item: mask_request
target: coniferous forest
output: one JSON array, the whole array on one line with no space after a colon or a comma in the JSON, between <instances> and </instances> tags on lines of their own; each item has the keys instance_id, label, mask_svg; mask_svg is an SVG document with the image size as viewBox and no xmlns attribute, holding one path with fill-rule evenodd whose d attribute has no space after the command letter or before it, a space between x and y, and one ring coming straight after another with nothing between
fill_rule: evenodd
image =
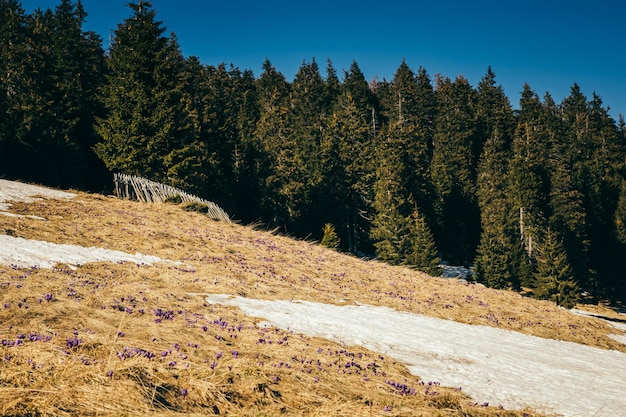
<instances>
[{"instance_id":1,"label":"coniferous forest","mask_svg":"<svg viewBox=\"0 0 626 417\"><path fill-rule=\"evenodd\" d=\"M515 111L490 67L476 87L462 77L430 76L422 66L414 70L401 61L392 80L367 81L356 62L340 75L329 60L321 70L316 60L304 61L290 82L266 59L260 76L227 64L209 65L184 57L174 34L167 35L150 2L130 3L129 17L117 25L108 51L97 34L83 30L86 13L79 1L61 0L55 9L26 14L18 0L0 0L0 177L103 192L111 187L111 172L122 172L169 184L215 202L242 223L260 223L297 237L332 242L339 250L437 274L439 261L475 267L475 278L489 287L519 289L568 307L582 296L626 301L626 128L623 118L612 120L599 95L584 96L577 84L560 104L548 94L541 98L529 85L520 86L522 97Z\"/></svg>"}]
</instances>

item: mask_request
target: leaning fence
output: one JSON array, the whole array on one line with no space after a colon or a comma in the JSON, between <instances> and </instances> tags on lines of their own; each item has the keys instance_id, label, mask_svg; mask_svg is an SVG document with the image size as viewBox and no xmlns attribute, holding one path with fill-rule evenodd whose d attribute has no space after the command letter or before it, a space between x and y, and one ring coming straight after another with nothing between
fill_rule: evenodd
<instances>
[{"instance_id":1,"label":"leaning fence","mask_svg":"<svg viewBox=\"0 0 626 417\"><path fill-rule=\"evenodd\" d=\"M144 178L120 173L114 173L114 179L115 193L118 198L133 200L137 200L143 202L163 202L169 198L180 198L181 201L186 203L193 202L203 204L208 208L207 216L213 219L227 222L231 222L230 218L226 212L213 202L201 198L174 187L148 180Z\"/></svg>"}]
</instances>

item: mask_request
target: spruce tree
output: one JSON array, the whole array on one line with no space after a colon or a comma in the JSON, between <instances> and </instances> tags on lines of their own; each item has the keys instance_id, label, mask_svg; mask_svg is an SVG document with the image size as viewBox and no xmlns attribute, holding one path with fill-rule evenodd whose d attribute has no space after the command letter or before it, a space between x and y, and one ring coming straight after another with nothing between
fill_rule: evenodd
<instances>
[{"instance_id":1,"label":"spruce tree","mask_svg":"<svg viewBox=\"0 0 626 417\"><path fill-rule=\"evenodd\" d=\"M566 252L556 232L549 228L545 232L541 241L538 247L536 280L537 278L537 287L534 291L534 295L538 298L554 301L557 305L562 306L568 309L574 307L579 297L579 291L572 272L567 256Z\"/></svg>"},{"instance_id":2,"label":"spruce tree","mask_svg":"<svg viewBox=\"0 0 626 417\"><path fill-rule=\"evenodd\" d=\"M103 114L99 98L100 87L104 84L105 69L104 53L102 49L100 36L93 32L83 32L82 27L87 15L80 2L73 3L69 0L62 0L55 9L52 22L53 28L53 41L50 49L54 57L53 72L54 76L50 81L55 87L53 111L57 116L58 134L54 141L54 157L50 159L48 151L46 160L52 160L48 175L56 176L56 183L81 187L89 186L97 187L100 182L101 166L91 148L99 140L95 129L96 117Z\"/></svg>"},{"instance_id":3,"label":"spruce tree","mask_svg":"<svg viewBox=\"0 0 626 417\"><path fill-rule=\"evenodd\" d=\"M407 254L405 255L403 263L411 267L433 276L437 276L441 275L440 261L437 248L434 239L433 235L428 226L424 217L420 214L416 208L409 219L409 231L408 236L410 243L410 247Z\"/></svg>"},{"instance_id":4,"label":"spruce tree","mask_svg":"<svg viewBox=\"0 0 626 417\"><path fill-rule=\"evenodd\" d=\"M334 67L330 59L328 59L327 62L326 73L326 77L324 81L324 85L323 102L322 106L325 112L330 115L337 104L341 90L341 83L337 75L336 69Z\"/></svg>"},{"instance_id":5,"label":"spruce tree","mask_svg":"<svg viewBox=\"0 0 626 417\"><path fill-rule=\"evenodd\" d=\"M23 70L27 59L27 43L26 14L19 1L15 0L0 0L0 58L0 120L0 175L12 177L20 176L25 173L20 169L26 159L25 155L30 151L22 128L24 119L24 108L22 96L25 92L25 75Z\"/></svg>"},{"instance_id":6,"label":"spruce tree","mask_svg":"<svg viewBox=\"0 0 626 417\"><path fill-rule=\"evenodd\" d=\"M418 75L414 74L407 64L403 61L389 86L388 108L386 112L388 120L387 139L393 148L388 151L399 153L404 167L403 175L406 187L406 196L411 195L429 221L433 220L432 202L434 195L431 184L429 168L431 164L435 123L436 103L435 94L429 78L424 69L420 68ZM409 209L405 215L411 213Z\"/></svg>"},{"instance_id":7,"label":"spruce tree","mask_svg":"<svg viewBox=\"0 0 626 417\"><path fill-rule=\"evenodd\" d=\"M80 4L73 4L68 0L62 0L54 11L38 9L27 17L15 2L2 2L2 15L6 22L6 31L3 25L1 69L7 90L0 103L4 108L6 117L2 131L9 136L5 144L11 148L11 160L7 165L11 175L56 186L85 188L93 185L92 178L95 173L92 167L96 161L90 148L95 139L94 117L99 111L97 96L103 77L103 53L99 37L91 32L83 32L82 27L86 15Z\"/></svg>"},{"instance_id":8,"label":"spruce tree","mask_svg":"<svg viewBox=\"0 0 626 417\"><path fill-rule=\"evenodd\" d=\"M477 194L481 217L481 233L480 242L474 262L476 269L477 280L492 288L518 287L521 279L517 264L522 260L515 259L515 246L519 245L512 221L516 216L508 199L508 162L510 158L510 151L504 138L496 127L492 132L491 136L485 144L478 171L478 190Z\"/></svg>"},{"instance_id":9,"label":"spruce tree","mask_svg":"<svg viewBox=\"0 0 626 417\"><path fill-rule=\"evenodd\" d=\"M292 177L288 179L303 185L299 190L301 195L296 197L303 205L296 210L302 214L297 223L302 234L312 233L314 237L319 237L319 231L328 220L319 216L320 208L325 206L323 199L319 192L322 180L322 168L320 164L320 159L322 136L329 110L326 106L325 95L325 85L316 62L314 58L310 63L303 62L295 76L291 88L290 103L288 113L288 120L291 136L288 140L288 146L292 147L295 155L294 163L300 165L291 172L298 172L303 176L299 178Z\"/></svg>"},{"instance_id":10,"label":"spruce tree","mask_svg":"<svg viewBox=\"0 0 626 417\"><path fill-rule=\"evenodd\" d=\"M407 211L412 205L406 192L406 188L403 176L403 164L399 154L390 151L390 142L384 142L378 149L376 164L376 181L374 187L374 208L375 212L370 233L376 249L376 256L382 260L394 264L402 264L411 248L409 218Z\"/></svg>"},{"instance_id":11,"label":"spruce tree","mask_svg":"<svg viewBox=\"0 0 626 417\"><path fill-rule=\"evenodd\" d=\"M320 244L331 249L338 249L340 245L340 240L336 232L334 226L330 223L326 223L323 229L323 236Z\"/></svg>"},{"instance_id":12,"label":"spruce tree","mask_svg":"<svg viewBox=\"0 0 626 417\"><path fill-rule=\"evenodd\" d=\"M591 213L598 209L598 215L602 215L602 208L590 206L592 189L601 185L597 184L591 186L590 182L595 182L598 174L590 166L597 157L595 148L593 127L586 97L582 93L579 86L575 84L571 89L570 95L564 99L560 107L560 115L565 124L563 135L555 145L554 156L551 161L551 194L550 203L552 211L552 226L563 236L563 244L571 263L573 273L579 283L588 290L597 287L597 270L594 266L591 259L592 218Z\"/></svg>"},{"instance_id":13,"label":"spruce tree","mask_svg":"<svg viewBox=\"0 0 626 417\"><path fill-rule=\"evenodd\" d=\"M261 177L261 168L264 164L266 157L261 147L254 139L254 131L259 118L258 98L256 89L254 76L251 70L244 70L238 81L237 93L235 97L238 109L237 118L237 128L238 140L236 144L233 173L234 173L233 195L234 207L233 213L237 213L237 217L244 222L258 221L261 215L260 208L261 193L262 189L260 185Z\"/></svg>"},{"instance_id":14,"label":"spruce tree","mask_svg":"<svg viewBox=\"0 0 626 417\"><path fill-rule=\"evenodd\" d=\"M255 141L266 157L259 169L260 176L263 180L261 186L261 211L270 224L280 228L284 231L291 231L294 221L302 215L299 210L303 205L300 199L305 184L298 180L304 177L300 170L302 165L296 162L297 156L289 142L291 135L288 120L288 110L289 86L284 77L267 59L263 65L264 71L256 81L256 85L259 102L260 116L254 133Z\"/></svg>"},{"instance_id":15,"label":"spruce tree","mask_svg":"<svg viewBox=\"0 0 626 417\"><path fill-rule=\"evenodd\" d=\"M467 265L473 261L480 234L480 216L475 194L476 190L476 173L478 156L475 152L478 147L477 143L476 94L465 78L459 77L453 82L446 78L438 78L436 92L438 109L433 144L433 155L430 173L437 196L436 200L437 226L435 230L436 240L445 260Z\"/></svg>"},{"instance_id":16,"label":"spruce tree","mask_svg":"<svg viewBox=\"0 0 626 417\"><path fill-rule=\"evenodd\" d=\"M319 208L323 218L332 219L342 237L346 249L352 253L364 250L363 245L368 241L369 219L372 212L374 173L372 166L374 146L364 109L358 109L349 92L345 92L340 96L338 104L323 133L321 151L322 179L319 189L319 199L325 203Z\"/></svg>"},{"instance_id":17,"label":"spruce tree","mask_svg":"<svg viewBox=\"0 0 626 417\"><path fill-rule=\"evenodd\" d=\"M490 68L479 84L477 113L479 118L480 134L487 137L481 154L477 172L477 196L481 219L481 235L475 263L477 279L486 285L499 288L518 286L521 279L518 265L523 259L516 259L518 241L516 237L515 221L516 217L509 196L509 164L511 157L511 145L514 122L513 112L502 88L495 85L495 75Z\"/></svg>"},{"instance_id":18,"label":"spruce tree","mask_svg":"<svg viewBox=\"0 0 626 417\"><path fill-rule=\"evenodd\" d=\"M175 37L168 38L163 35L165 29L160 22L155 20L156 12L149 1L128 4L134 13L116 28L109 54L108 65L109 69L108 82L103 90L103 100L108 114L99 120L98 131L103 140L95 146L96 152L109 169L146 177L156 181L168 182L167 171L177 164L176 152L186 148L193 139L187 114L184 110L183 89L181 79L184 61Z\"/></svg>"}]
</instances>

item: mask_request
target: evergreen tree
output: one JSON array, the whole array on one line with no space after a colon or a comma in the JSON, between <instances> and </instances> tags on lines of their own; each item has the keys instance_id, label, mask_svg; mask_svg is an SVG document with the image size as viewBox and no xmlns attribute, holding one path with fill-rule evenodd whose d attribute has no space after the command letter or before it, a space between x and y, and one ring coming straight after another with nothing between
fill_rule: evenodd
<instances>
[{"instance_id":1,"label":"evergreen tree","mask_svg":"<svg viewBox=\"0 0 626 417\"><path fill-rule=\"evenodd\" d=\"M134 13L116 28L109 54L108 64L109 70L108 82L103 91L103 100L108 113L105 117L99 120L98 131L103 140L95 146L95 150L109 169L146 177L156 181L168 182L168 170L180 163L177 153L186 148L193 139L187 114L184 110L183 87L181 80L184 61L175 37L168 38L163 35L165 29L160 22L155 20L156 14L149 1L128 4Z\"/></svg>"},{"instance_id":2,"label":"evergreen tree","mask_svg":"<svg viewBox=\"0 0 626 417\"><path fill-rule=\"evenodd\" d=\"M411 248L409 221L409 214L406 214L407 207L411 207L411 202L408 198L403 176L403 165L399 154L389 151L391 142L385 142L379 146L376 162L377 166L376 173L376 181L374 187L374 208L375 212L370 233L376 249L376 256L382 260L394 264L402 264Z\"/></svg>"},{"instance_id":3,"label":"evergreen tree","mask_svg":"<svg viewBox=\"0 0 626 417\"><path fill-rule=\"evenodd\" d=\"M429 168L431 164L436 110L436 101L434 92L428 76L421 67L417 76L413 73L404 60L398 69L390 86L390 92L393 99L393 107L388 110L389 123L387 140L391 141L394 148L389 151L401 154L404 169L403 176L406 180L406 195L412 195L418 205L431 221L433 220L432 205L434 194L431 188L431 182Z\"/></svg>"},{"instance_id":4,"label":"evergreen tree","mask_svg":"<svg viewBox=\"0 0 626 417\"><path fill-rule=\"evenodd\" d=\"M579 297L578 287L574 279L570 265L568 261L566 252L560 240L555 232L548 228L545 233L541 242L538 246L537 263L537 270L536 277L538 284L534 292L535 296L541 299L553 300L557 305L562 306L568 309L574 307Z\"/></svg>"},{"instance_id":5,"label":"evergreen tree","mask_svg":"<svg viewBox=\"0 0 626 417\"><path fill-rule=\"evenodd\" d=\"M99 101L99 91L105 80L105 63L100 36L92 32L83 32L82 26L87 16L80 1L74 4L69 0L61 0L54 13L52 53L54 57L54 77L51 81L55 87L54 114L63 116L57 118L59 134L57 138L55 157L51 158L47 155L44 159L53 161L48 174L56 176L56 183L68 185L97 187L100 183L98 176L104 172L92 149L98 138L95 127L96 117L102 115L103 110Z\"/></svg>"},{"instance_id":6,"label":"evergreen tree","mask_svg":"<svg viewBox=\"0 0 626 417\"><path fill-rule=\"evenodd\" d=\"M323 229L323 236L321 241L321 245L327 247L331 249L338 249L340 245L340 240L337 234L333 225L329 223L326 223Z\"/></svg>"},{"instance_id":7,"label":"evergreen tree","mask_svg":"<svg viewBox=\"0 0 626 417\"><path fill-rule=\"evenodd\" d=\"M551 130L547 122L546 111L535 92L531 89L529 85L525 84L521 97L517 128L514 133L510 169L509 184L510 194L509 199L512 206L511 212L519 218L519 226L517 230L517 235L529 258L533 258L533 244L539 231L546 227L545 217L549 212L548 204L550 188L547 156L552 148L551 137ZM527 287L531 282L522 282Z\"/></svg>"},{"instance_id":8,"label":"evergreen tree","mask_svg":"<svg viewBox=\"0 0 626 417\"><path fill-rule=\"evenodd\" d=\"M264 164L266 157L262 149L254 139L254 131L259 118L258 96L256 91L254 75L251 70L245 70L239 79L236 97L236 104L238 108L237 121L238 142L235 151L233 195L235 207L233 213L237 213L237 217L245 222L258 221L261 215L260 206L262 188L260 183L261 179L261 168Z\"/></svg>"},{"instance_id":9,"label":"evergreen tree","mask_svg":"<svg viewBox=\"0 0 626 417\"><path fill-rule=\"evenodd\" d=\"M23 97L25 86L25 75L23 69L26 63L27 55L27 40L26 17L25 12L18 0L0 0L0 57L0 116L0 167L0 174L11 177L20 176L25 173L19 169L23 164L26 152L32 152L25 141L24 133L22 129L23 115Z\"/></svg>"},{"instance_id":10,"label":"evergreen tree","mask_svg":"<svg viewBox=\"0 0 626 417\"><path fill-rule=\"evenodd\" d=\"M433 276L441 276L440 261L433 235L428 226L424 217L415 209L409 220L409 231L408 235L410 242L410 248L404 259L404 263L414 268Z\"/></svg>"},{"instance_id":11,"label":"evergreen tree","mask_svg":"<svg viewBox=\"0 0 626 417\"><path fill-rule=\"evenodd\" d=\"M337 75L336 69L334 67L330 59L328 59L327 64L326 73L326 77L324 81L324 85L323 102L322 107L329 115L333 110L337 104L341 90L341 84Z\"/></svg>"},{"instance_id":12,"label":"evergreen tree","mask_svg":"<svg viewBox=\"0 0 626 417\"><path fill-rule=\"evenodd\" d=\"M495 85L495 75L489 67L488 72L478 85L478 102L477 111L479 118L480 134L487 137L481 154L477 172L477 196L481 219L481 237L475 260L476 274L478 281L495 288L518 287L521 281L519 263L527 260L515 258L520 252L515 250L518 243L514 220L516 217L509 199L509 162L511 158L511 145L514 122L513 112L502 88Z\"/></svg>"},{"instance_id":13,"label":"evergreen tree","mask_svg":"<svg viewBox=\"0 0 626 417\"><path fill-rule=\"evenodd\" d=\"M261 186L261 209L263 216L271 225L279 227L284 231L290 231L295 219L299 218L301 214L299 210L304 204L298 199L303 195L302 190L306 185L299 180L305 177L301 174L302 165L296 162L297 155L289 141L291 137L288 115L289 86L284 77L267 59L263 65L264 71L258 79L256 84L260 110L260 117L255 130L254 137L260 148L267 157L264 162L259 168L260 178L266 179Z\"/></svg>"},{"instance_id":14,"label":"evergreen tree","mask_svg":"<svg viewBox=\"0 0 626 417\"><path fill-rule=\"evenodd\" d=\"M344 92L349 92L353 99L357 108L360 109L367 109L368 115L371 113L375 100L362 71L356 61L353 61L348 71L344 73L344 78L342 86Z\"/></svg>"},{"instance_id":15,"label":"evergreen tree","mask_svg":"<svg viewBox=\"0 0 626 417\"><path fill-rule=\"evenodd\" d=\"M319 195L320 200L324 202L319 208L322 218L333 219L342 236L347 250L352 253L364 250L362 246L368 239L369 229L369 218L372 209L374 174L372 167L373 155L373 142L364 109L358 109L349 92L341 94L336 110L330 119L323 135L321 164L323 172Z\"/></svg>"},{"instance_id":16,"label":"evergreen tree","mask_svg":"<svg viewBox=\"0 0 626 417\"><path fill-rule=\"evenodd\" d=\"M438 245L446 260L467 265L473 261L480 234L480 215L475 196L476 188L476 173L478 156L475 152L477 148L477 121L475 113L476 94L465 78L459 76L453 83L447 78L438 78L436 91L438 108L436 122L436 130L433 140L433 157L431 167L431 176L437 195L436 205L437 223L435 234Z\"/></svg>"},{"instance_id":17,"label":"evergreen tree","mask_svg":"<svg viewBox=\"0 0 626 417\"><path fill-rule=\"evenodd\" d=\"M82 26L86 15L80 3L74 4L67 0L62 0L55 10L37 10L26 18L16 2L2 2L2 15L8 30L2 35L3 77L7 90L6 96L0 102L4 107L6 117L2 131L8 137L5 143L11 150L11 161L7 163L10 175L55 186L94 187L92 180L97 172L92 169L96 161L90 147L95 142L94 118L99 112L97 97L98 90L103 80L103 55L100 38L92 32L82 32Z\"/></svg>"},{"instance_id":18,"label":"evergreen tree","mask_svg":"<svg viewBox=\"0 0 626 417\"><path fill-rule=\"evenodd\" d=\"M294 162L299 165L291 171L298 172L303 176L299 178L292 177L288 179L304 186L298 189L301 195L294 197L301 203L301 207L296 209L302 216L296 221L299 230L295 233L307 234L311 233L315 237L319 237L319 231L328 220L320 217L320 208L324 206L323 196L318 193L322 180L322 169L320 162L322 135L330 109L326 108L325 95L325 84L320 74L317 62L313 59L310 63L303 62L298 71L291 86L290 104L288 114L288 120L291 136L288 140L287 146L292 147L295 155Z\"/></svg>"},{"instance_id":19,"label":"evergreen tree","mask_svg":"<svg viewBox=\"0 0 626 417\"><path fill-rule=\"evenodd\" d=\"M514 255L520 253L514 250L519 243L516 237L516 231L512 223L514 216L513 209L507 197L508 189L508 162L510 158L510 151L505 140L498 130L494 129L491 136L486 142L479 166L478 173L478 203L480 208L482 228L480 242L475 260L477 280L491 287L499 288L512 287L516 288L520 283L521 279L518 264L526 259L517 259Z\"/></svg>"},{"instance_id":20,"label":"evergreen tree","mask_svg":"<svg viewBox=\"0 0 626 417\"><path fill-rule=\"evenodd\" d=\"M552 209L550 220L551 226L563 236L565 249L569 258L573 259L574 275L580 281L591 274L589 254L590 239L587 228L588 218L584 203L584 195L576 187L573 180L571 171L564 162L556 160L554 164L554 170L551 176L551 185L550 202Z\"/></svg>"},{"instance_id":21,"label":"evergreen tree","mask_svg":"<svg viewBox=\"0 0 626 417\"><path fill-rule=\"evenodd\" d=\"M570 95L562 101L560 114L565 124L564 134L556 145L556 151L551 164L552 173L551 189L552 226L563 236L563 244L570 260L574 276L579 284L590 290L597 286L597 270L591 261L592 220L589 215L597 209L602 216L602 207L592 207L590 199L594 193L591 189L602 186L596 180L605 173L596 173L591 167L594 159L598 158L590 112L586 97L582 93L577 84L572 87ZM611 216L606 212L604 216Z\"/></svg>"},{"instance_id":22,"label":"evergreen tree","mask_svg":"<svg viewBox=\"0 0 626 417\"><path fill-rule=\"evenodd\" d=\"M615 122L608 114L608 109L604 108L600 97L594 93L592 99L588 104L591 146L591 158L585 162L585 174L581 188L585 194L584 203L586 212L594 214L588 216L589 228L588 226L590 244L589 251L590 265L593 271L597 271L598 286L606 287L614 287L620 276L618 266L614 259L621 258L615 238L613 217L619 198L622 166L626 160L624 151L621 146L619 128Z\"/></svg>"}]
</instances>

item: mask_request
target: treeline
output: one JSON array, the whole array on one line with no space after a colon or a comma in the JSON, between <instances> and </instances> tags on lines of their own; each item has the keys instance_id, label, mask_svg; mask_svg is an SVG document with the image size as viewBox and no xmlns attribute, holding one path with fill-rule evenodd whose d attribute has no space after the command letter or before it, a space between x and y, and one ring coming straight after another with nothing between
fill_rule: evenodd
<instances>
[{"instance_id":1,"label":"treeline","mask_svg":"<svg viewBox=\"0 0 626 417\"><path fill-rule=\"evenodd\" d=\"M568 306L584 292L600 297L626 299L626 130L623 118L612 120L598 95L588 99L575 84L569 96L557 105L548 93L542 99L526 84L517 111L513 109L490 68L475 88L464 78L431 77L423 67L414 71L402 61L392 80L367 82L356 61L340 77L329 60L323 76L316 61L303 62L291 83L267 59L260 75L228 65L205 65L195 58L184 58L174 35L167 36L149 1L130 4L131 16L118 25L106 52L98 35L81 30L86 15L80 4L62 0L56 9L26 14L17 0L0 0L0 109L0 175L53 185L94 188L103 187L102 172L118 171L169 184L215 202L242 222L259 222L303 238L323 239L323 232L338 235L340 249L356 254L375 254L379 259L436 273L440 261L475 266L477 280L493 287L531 290L534 295Z\"/></svg>"}]
</instances>

